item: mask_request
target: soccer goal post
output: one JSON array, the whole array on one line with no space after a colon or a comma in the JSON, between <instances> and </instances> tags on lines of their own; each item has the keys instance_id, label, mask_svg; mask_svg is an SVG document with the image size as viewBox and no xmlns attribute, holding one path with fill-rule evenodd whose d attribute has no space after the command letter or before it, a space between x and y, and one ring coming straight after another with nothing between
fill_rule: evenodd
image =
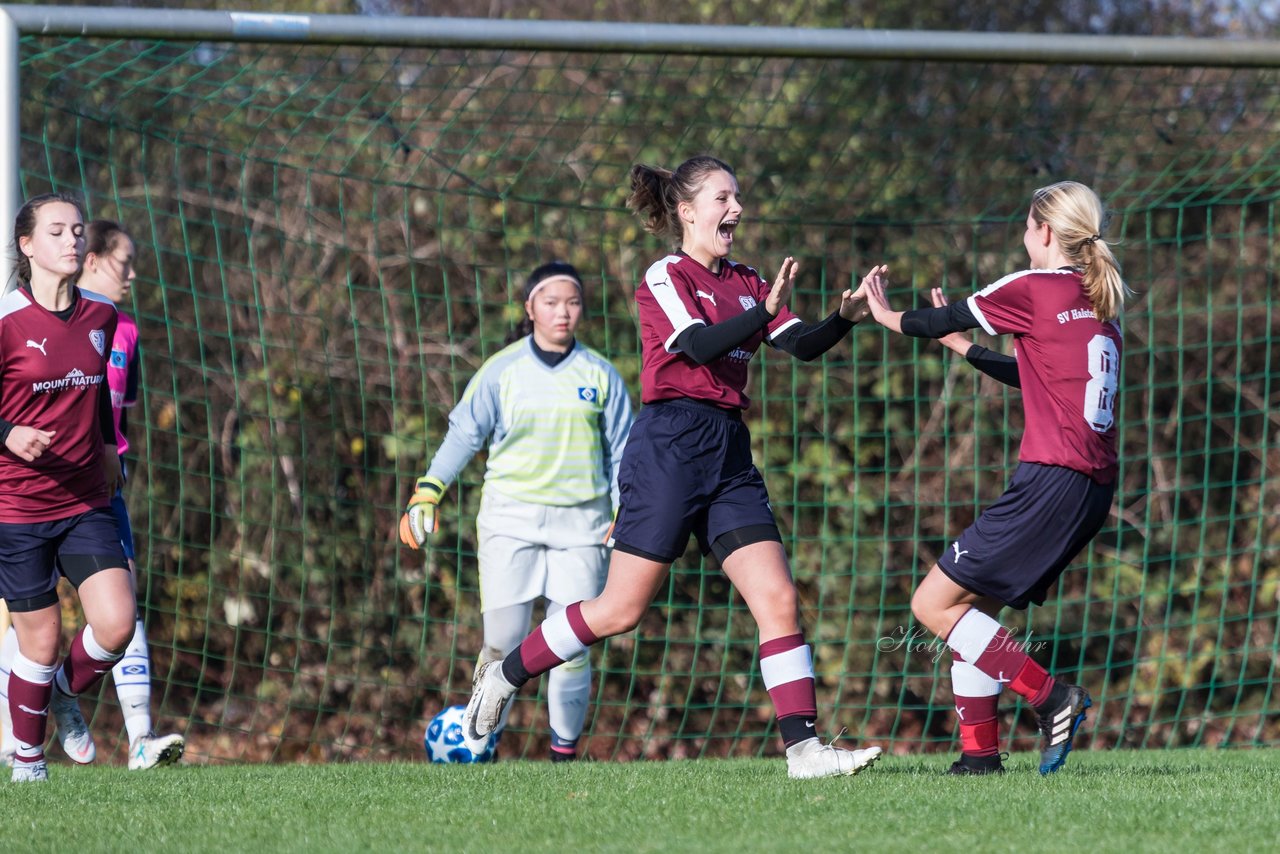
<instances>
[{"instance_id":1,"label":"soccer goal post","mask_svg":"<svg viewBox=\"0 0 1280 854\"><path fill-rule=\"evenodd\" d=\"M137 241L139 278L131 295L143 353L140 401L128 418L136 457L129 489L161 725L185 731L195 761L376 759L420 757L424 723L443 707L465 701L481 639L475 525L485 463L481 453L444 497L441 530L425 555L400 549L393 531L411 485L439 444L466 383L520 320L523 276L547 259L569 260L585 273L588 311L579 337L615 363L638 399L639 351L632 291L648 265L672 248L647 235L623 202L632 163L669 166L706 151L734 165L747 203L736 245L768 277L787 254L801 262L795 310L815 321L874 263L889 263L894 300L905 307L937 285L957 299L1027 264L1020 237L1032 191L1067 177L1095 186L1113 211L1108 232L1136 296L1127 309L1120 397L1121 481L1111 519L1043 606L1007 617L1039 661L1091 687L1097 707L1085 730L1092 746L1279 745L1280 564L1277 249L1280 42L501 21L7 6L0 15L0 219L7 233L21 198L56 189L81 193L90 217L119 219ZM1017 461L1021 407L1016 397L929 342L888 337L869 323L811 365L768 352L752 366L748 420L800 593L803 625L814 650L822 728L908 751L955 748L946 654L910 617L910 591L955 536L1002 491ZM776 754L777 732L758 668L754 623L714 562L689 549L637 631L599 645L584 750L600 759ZM529 688L514 707L504 755L540 757L547 751L545 687ZM95 710L95 732L120 729L109 687ZM1006 742L1018 750L1035 744L1026 722Z\"/></svg>"}]
</instances>

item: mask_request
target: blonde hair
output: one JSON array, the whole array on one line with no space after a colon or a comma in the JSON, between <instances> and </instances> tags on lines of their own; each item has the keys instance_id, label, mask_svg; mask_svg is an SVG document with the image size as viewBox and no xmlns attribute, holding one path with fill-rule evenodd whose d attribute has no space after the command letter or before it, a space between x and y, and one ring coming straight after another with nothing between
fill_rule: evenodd
<instances>
[{"instance_id":1,"label":"blonde hair","mask_svg":"<svg viewBox=\"0 0 1280 854\"><path fill-rule=\"evenodd\" d=\"M1123 280L1119 265L1102 235L1106 225L1106 216L1100 199L1092 189L1078 182L1063 181L1036 190L1032 197L1031 216L1039 224L1048 224L1057 238L1060 248L1069 262L1082 270L1084 289L1099 320L1108 321L1118 317L1126 296L1133 294Z\"/></svg>"}]
</instances>

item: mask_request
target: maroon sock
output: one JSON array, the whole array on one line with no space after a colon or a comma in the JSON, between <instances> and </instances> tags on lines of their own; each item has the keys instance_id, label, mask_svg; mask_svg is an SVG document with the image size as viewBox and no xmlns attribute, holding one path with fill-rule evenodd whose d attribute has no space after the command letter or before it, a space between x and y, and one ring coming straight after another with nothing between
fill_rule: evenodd
<instances>
[{"instance_id":1,"label":"maroon sock","mask_svg":"<svg viewBox=\"0 0 1280 854\"><path fill-rule=\"evenodd\" d=\"M974 663L979 670L1002 683L1007 683L1010 689L1024 698L1033 706L1039 705L1047 698L1055 682L1047 671L1027 655L1004 627L1000 627L987 647Z\"/></svg>"},{"instance_id":2,"label":"maroon sock","mask_svg":"<svg viewBox=\"0 0 1280 854\"><path fill-rule=\"evenodd\" d=\"M971 697L955 695L954 699L959 724L962 752L974 756L996 756L999 752L998 695Z\"/></svg>"},{"instance_id":3,"label":"maroon sock","mask_svg":"<svg viewBox=\"0 0 1280 854\"><path fill-rule=\"evenodd\" d=\"M18 744L15 756L16 761L35 762L44 758L43 745L46 737L48 713L53 686L51 681L43 684L28 681L15 672L11 672L9 684L9 706L14 738Z\"/></svg>"},{"instance_id":4,"label":"maroon sock","mask_svg":"<svg viewBox=\"0 0 1280 854\"><path fill-rule=\"evenodd\" d=\"M545 620L510 654L502 662L502 674L509 684L518 688L530 680L585 652L598 638L586 623L581 614L581 602L575 602Z\"/></svg>"},{"instance_id":5,"label":"maroon sock","mask_svg":"<svg viewBox=\"0 0 1280 854\"><path fill-rule=\"evenodd\" d=\"M781 737L786 747L816 736L816 691L810 649L804 642L803 635L799 633L767 641L760 645L760 661L763 680L775 707Z\"/></svg>"},{"instance_id":6,"label":"maroon sock","mask_svg":"<svg viewBox=\"0 0 1280 854\"><path fill-rule=\"evenodd\" d=\"M67 656L59 673L59 687L72 696L76 696L96 684L121 657L116 655L106 659L95 657L86 646L86 633L90 633L88 646L100 655L112 655L93 641L91 630L86 626L74 638Z\"/></svg>"}]
</instances>

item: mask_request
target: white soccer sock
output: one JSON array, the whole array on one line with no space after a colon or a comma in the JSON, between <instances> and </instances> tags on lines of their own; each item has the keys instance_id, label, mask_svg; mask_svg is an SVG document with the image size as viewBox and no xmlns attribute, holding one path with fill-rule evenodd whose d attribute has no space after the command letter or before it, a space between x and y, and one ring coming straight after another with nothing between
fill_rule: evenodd
<instances>
[{"instance_id":1,"label":"white soccer sock","mask_svg":"<svg viewBox=\"0 0 1280 854\"><path fill-rule=\"evenodd\" d=\"M582 732L590 700L592 672L588 653L584 654L552 669L548 676L548 707L550 727L554 736L565 742L576 743Z\"/></svg>"},{"instance_id":2,"label":"white soccer sock","mask_svg":"<svg viewBox=\"0 0 1280 854\"><path fill-rule=\"evenodd\" d=\"M112 667L113 679L131 745L138 737L151 733L152 723L150 712L151 694L151 675L149 663L149 650L142 621L138 619L133 638L119 661Z\"/></svg>"},{"instance_id":3,"label":"white soccer sock","mask_svg":"<svg viewBox=\"0 0 1280 854\"><path fill-rule=\"evenodd\" d=\"M966 662L976 665L984 652L988 649L1000 626L996 620L975 608L970 608L957 622L946 639L946 644Z\"/></svg>"},{"instance_id":4,"label":"white soccer sock","mask_svg":"<svg viewBox=\"0 0 1280 854\"><path fill-rule=\"evenodd\" d=\"M0 639L0 751L14 750L14 739L12 721L9 711L8 700L9 679L14 657L17 651L17 639L16 630L11 624L1 641Z\"/></svg>"},{"instance_id":5,"label":"white soccer sock","mask_svg":"<svg viewBox=\"0 0 1280 854\"><path fill-rule=\"evenodd\" d=\"M1001 683L979 670L967 661L953 660L950 670L954 695L966 697L983 697L999 695L1002 689Z\"/></svg>"},{"instance_id":6,"label":"white soccer sock","mask_svg":"<svg viewBox=\"0 0 1280 854\"><path fill-rule=\"evenodd\" d=\"M533 601L489 610L482 613L484 647L480 656L481 663L489 661L501 661L505 656L518 647L520 643L528 633L534 605ZM508 703L505 707L494 731L499 739L505 729L509 715L515 703ZM497 675L501 676L501 668L497 667Z\"/></svg>"}]
</instances>

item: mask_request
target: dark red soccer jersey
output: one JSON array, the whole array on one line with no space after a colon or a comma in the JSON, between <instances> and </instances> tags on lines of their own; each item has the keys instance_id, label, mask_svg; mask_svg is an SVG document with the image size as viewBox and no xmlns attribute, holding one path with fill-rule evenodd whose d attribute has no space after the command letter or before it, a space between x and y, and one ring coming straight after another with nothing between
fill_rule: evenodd
<instances>
[{"instance_id":1,"label":"dark red soccer jersey","mask_svg":"<svg viewBox=\"0 0 1280 854\"><path fill-rule=\"evenodd\" d=\"M104 446L98 406L117 322L117 311L111 303L81 291L70 319L65 321L33 301L29 293L19 288L0 299L0 416L15 425L33 427L55 433L47 450L33 462L23 461L5 447L0 448L0 522L16 523L58 520L110 504L102 462Z\"/></svg>"},{"instance_id":2,"label":"dark red soccer jersey","mask_svg":"<svg viewBox=\"0 0 1280 854\"><path fill-rule=\"evenodd\" d=\"M1014 334L1025 416L1020 461L1062 466L1085 474L1102 484L1113 482L1117 475L1117 437L1115 414L1123 340L1119 322L1099 322L1083 288L1081 275L1074 270L1026 270L1002 278L969 298L968 307L989 334Z\"/></svg>"},{"instance_id":3,"label":"dark red soccer jersey","mask_svg":"<svg viewBox=\"0 0 1280 854\"><path fill-rule=\"evenodd\" d=\"M749 360L763 342L800 320L785 306L767 326L721 358L701 366L680 351L675 341L683 330L697 324L710 325L730 319L764 301L771 288L753 268L723 260L718 275L683 253L666 256L649 267L636 293L642 348L641 390L643 403L679 398L693 398L728 408L746 409L750 402L745 393Z\"/></svg>"}]
</instances>

